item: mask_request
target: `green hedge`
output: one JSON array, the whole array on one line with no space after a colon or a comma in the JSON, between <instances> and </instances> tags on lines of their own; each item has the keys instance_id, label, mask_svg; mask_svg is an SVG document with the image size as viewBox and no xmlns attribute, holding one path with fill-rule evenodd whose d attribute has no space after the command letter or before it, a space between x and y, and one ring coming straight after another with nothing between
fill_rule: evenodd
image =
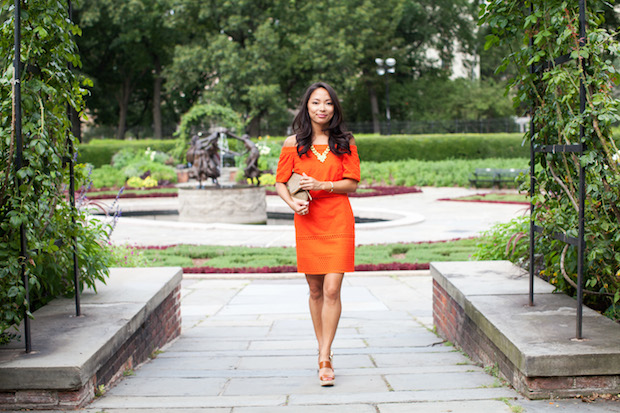
<instances>
[{"instance_id":1,"label":"green hedge","mask_svg":"<svg viewBox=\"0 0 620 413\"><path fill-rule=\"evenodd\" d=\"M123 140L104 139L100 140L94 140L86 144L79 144L78 159L78 163L90 163L96 167L100 167L110 163L113 155L122 149L128 149L145 150L149 148L153 150L164 152L168 152L175 148L178 140L157 140L153 139L137 140Z\"/></svg>"},{"instance_id":2,"label":"green hedge","mask_svg":"<svg viewBox=\"0 0 620 413\"><path fill-rule=\"evenodd\" d=\"M394 135L390 136L370 135L355 135L361 160L372 162L381 162L414 159L432 161L451 159L519 158L529 158L529 145L522 146L524 134L438 134L436 135ZM168 152L175 148L177 140L121 140L103 139L80 145L79 150L78 162L92 164L97 167L110 163L112 156L121 149L128 148L145 150L149 147L154 150ZM278 138L271 139L278 142Z\"/></svg>"},{"instance_id":3,"label":"green hedge","mask_svg":"<svg viewBox=\"0 0 620 413\"><path fill-rule=\"evenodd\" d=\"M371 135L360 135L355 137L360 157L363 161L380 162L414 159L432 161L451 159L517 158L529 158L529 144L522 145L524 134L517 133L513 134L470 134L404 135L383 136Z\"/></svg>"}]
</instances>

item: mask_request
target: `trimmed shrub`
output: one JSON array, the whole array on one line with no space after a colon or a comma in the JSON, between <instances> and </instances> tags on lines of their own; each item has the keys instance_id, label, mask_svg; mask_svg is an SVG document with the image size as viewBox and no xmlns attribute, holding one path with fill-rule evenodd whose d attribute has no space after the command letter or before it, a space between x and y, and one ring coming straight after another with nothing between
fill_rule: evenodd
<instances>
[{"instance_id":1,"label":"trimmed shrub","mask_svg":"<svg viewBox=\"0 0 620 413\"><path fill-rule=\"evenodd\" d=\"M92 186L95 188L119 188L123 186L127 178L123 172L115 168L110 165L103 165L102 167L93 169L90 175L90 179L92 180Z\"/></svg>"},{"instance_id":2,"label":"trimmed shrub","mask_svg":"<svg viewBox=\"0 0 620 413\"><path fill-rule=\"evenodd\" d=\"M175 140L176 144L173 153L174 158L182 162L185 158L185 154L189 146L193 134L199 132L207 132L211 127L218 126L229 129L234 133L241 134L243 129L243 122L240 115L235 112L230 108L212 103L207 104L196 104L187 112L182 116L180 126L175 134L179 139Z\"/></svg>"},{"instance_id":3,"label":"trimmed shrub","mask_svg":"<svg viewBox=\"0 0 620 413\"><path fill-rule=\"evenodd\" d=\"M133 151L146 151L149 146L152 150L162 152L169 152L174 149L177 143L176 140L156 140L152 139L140 140L121 140L104 139L100 140L94 140L86 144L80 144L78 151L78 162L83 163L89 163L96 167L100 167L112 163L112 157L118 152L124 149L129 149Z\"/></svg>"},{"instance_id":4,"label":"trimmed shrub","mask_svg":"<svg viewBox=\"0 0 620 413\"><path fill-rule=\"evenodd\" d=\"M397 136L379 136L375 135L355 137L360 157L363 161L381 162L414 159L433 161L452 159L518 158L529 158L529 144L523 145L524 135L517 132L517 134L461 134Z\"/></svg>"}]
</instances>

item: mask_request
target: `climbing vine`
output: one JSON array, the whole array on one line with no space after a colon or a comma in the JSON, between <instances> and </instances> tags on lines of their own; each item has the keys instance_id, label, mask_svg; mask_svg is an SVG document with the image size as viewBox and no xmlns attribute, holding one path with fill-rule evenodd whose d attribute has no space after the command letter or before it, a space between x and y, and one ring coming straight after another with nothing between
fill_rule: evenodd
<instances>
[{"instance_id":1,"label":"climbing vine","mask_svg":"<svg viewBox=\"0 0 620 413\"><path fill-rule=\"evenodd\" d=\"M613 86L620 79L613 64L620 52L615 33L610 33L602 27L601 2L588 2L586 39L579 38L578 1L547 0L541 1L488 1L481 9L481 22L492 29L485 46L508 45L515 37L522 39L521 49L511 51L498 70L514 65L518 72L509 85L516 91L515 104L525 108L536 108L531 114L535 133L531 138L535 146L584 142L586 150L582 157L570 153L538 154L535 161L536 175L536 192L533 198L535 206L534 221L546 229L536 242L537 250L544 258L544 267L540 273L560 290L573 294L577 273L577 249L553 239L550 234L559 232L577 238L579 209L579 167L584 164L586 171L585 235L586 244L585 267L585 287L589 292L588 304L615 317L620 314L620 169L618 148L612 134L611 125L620 121L618 102L611 94ZM584 113L580 113L579 89L580 81L584 83L587 99ZM554 59L567 54L572 59L565 64L554 63ZM542 66L543 70L531 71L529 65ZM583 140L579 137L581 126L585 132ZM521 189L529 190L529 179ZM528 132L524 144L529 143L530 136ZM522 261L524 257L513 257Z\"/></svg>"},{"instance_id":2,"label":"climbing vine","mask_svg":"<svg viewBox=\"0 0 620 413\"><path fill-rule=\"evenodd\" d=\"M80 62L73 36L81 34L79 28L69 21L66 1L34 0L22 1L21 44L21 93L23 141L23 167L16 173L16 153L17 141L12 122L14 38L14 7L12 1L3 0L0 13L3 23L1 27L0 46L0 160L0 343L10 328L18 325L23 318L26 304L25 289L21 277L21 268L24 263L29 281L32 311L54 297L72 292L73 236L78 240L78 263L81 269L81 286L93 286L97 279L103 280L106 274L109 254L106 250L106 224L88 219L86 212L71 209L67 194L69 170L67 160L77 156L68 149L74 137L67 133L70 128L67 110L69 104L79 112L83 109L84 80L69 69L69 64L79 68ZM20 225L25 227L27 243L26 258L20 255ZM76 168L78 179L85 180L84 167Z\"/></svg>"}]
</instances>

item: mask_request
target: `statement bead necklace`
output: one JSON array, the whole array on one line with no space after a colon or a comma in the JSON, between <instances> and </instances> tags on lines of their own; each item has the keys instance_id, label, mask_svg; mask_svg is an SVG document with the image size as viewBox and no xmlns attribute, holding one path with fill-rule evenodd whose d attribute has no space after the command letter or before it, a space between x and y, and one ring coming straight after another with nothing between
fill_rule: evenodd
<instances>
[{"instance_id":1,"label":"statement bead necklace","mask_svg":"<svg viewBox=\"0 0 620 413\"><path fill-rule=\"evenodd\" d=\"M324 163L326 159L328 154L330 151L330 147L328 146L322 154L318 152L314 146L313 144L311 147L312 154L313 153L321 163Z\"/></svg>"}]
</instances>

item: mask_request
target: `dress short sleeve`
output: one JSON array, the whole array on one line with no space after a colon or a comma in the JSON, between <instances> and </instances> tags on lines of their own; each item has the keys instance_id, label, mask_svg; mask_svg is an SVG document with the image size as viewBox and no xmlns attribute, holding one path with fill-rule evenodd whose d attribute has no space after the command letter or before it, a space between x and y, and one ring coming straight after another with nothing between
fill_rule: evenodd
<instances>
[{"instance_id":1,"label":"dress short sleeve","mask_svg":"<svg viewBox=\"0 0 620 413\"><path fill-rule=\"evenodd\" d=\"M292 146L292 147L287 146L282 148L279 159L277 168L276 177L276 182L286 183L289 179L292 174L294 166L294 160L296 155L297 157L296 147Z\"/></svg>"},{"instance_id":2,"label":"dress short sleeve","mask_svg":"<svg viewBox=\"0 0 620 413\"><path fill-rule=\"evenodd\" d=\"M343 178L347 178L355 180L359 182L361 179L360 162L357 147L358 146L352 145L350 147L351 154L343 154Z\"/></svg>"}]
</instances>

